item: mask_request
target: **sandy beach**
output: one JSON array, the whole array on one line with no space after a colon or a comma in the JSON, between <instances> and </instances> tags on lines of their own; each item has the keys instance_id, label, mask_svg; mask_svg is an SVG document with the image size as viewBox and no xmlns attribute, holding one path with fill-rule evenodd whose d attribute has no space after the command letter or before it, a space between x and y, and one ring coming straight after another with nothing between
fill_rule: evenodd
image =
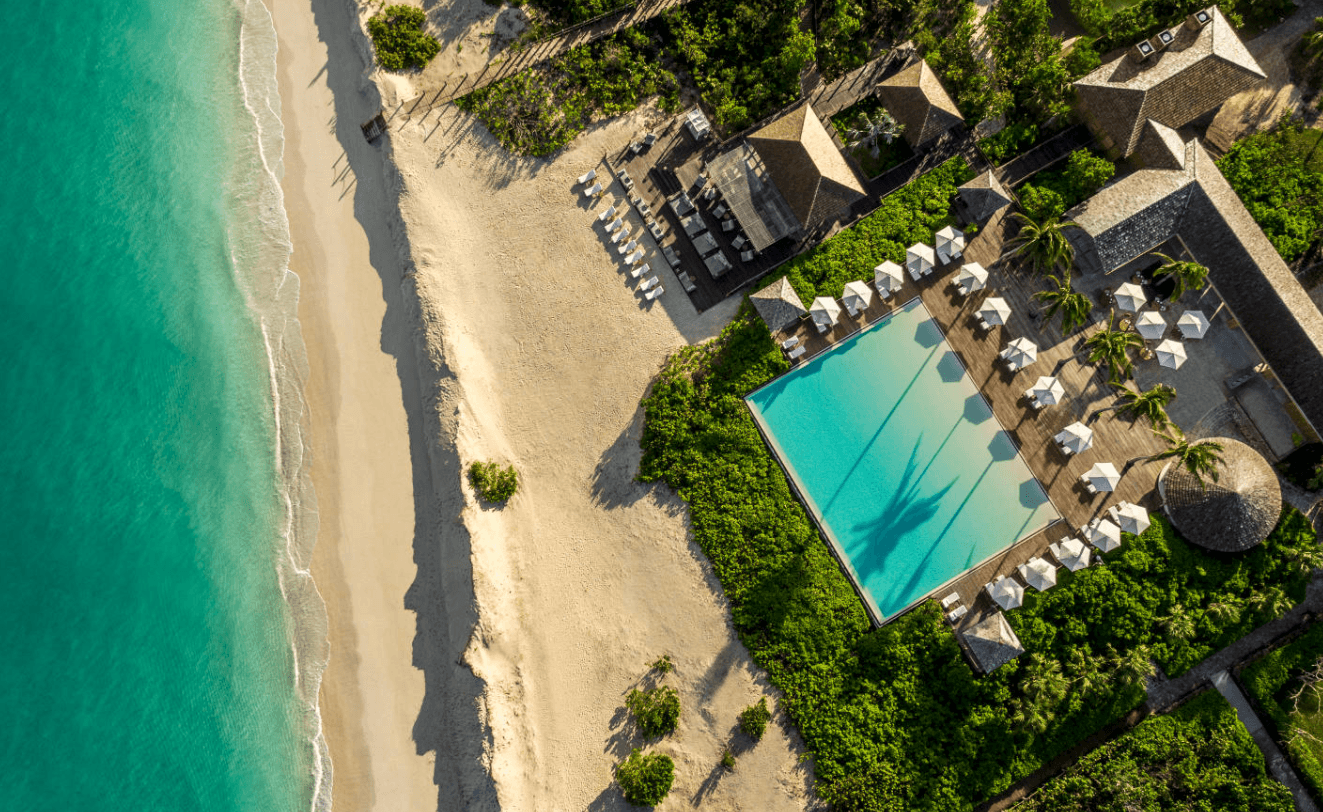
<instances>
[{"instance_id":1,"label":"sandy beach","mask_svg":"<svg viewBox=\"0 0 1323 812\"><path fill-rule=\"evenodd\" d=\"M779 711L764 740L751 747L735 733L738 712L771 690L732 630L728 608L707 562L688 534L684 505L666 488L635 483L643 418L638 403L669 352L719 333L739 302L732 300L699 316L678 286L646 303L603 236L594 213L624 196L617 186L598 202L584 201L572 182L661 113L647 108L593 129L552 161L511 159L472 118L449 106L412 121L393 115L389 140L367 145L357 127L380 108L392 115L413 92L408 78L365 74L365 44L349 0L272 0L280 41L287 193L311 371L308 390L313 474L322 519L313 573L329 610L331 655L322 690L322 712L333 764L335 809L628 809L612 780L612 767L641 741L622 704L663 652L677 663L666 681L679 690L684 708L678 733L652 745L676 760L677 776L667 808L787 810L811 806L811 771ZM512 463L521 471L520 493L502 510L476 503L461 474L468 461L489 458ZM732 744L740 760L731 774L717 762Z\"/></svg>"}]
</instances>

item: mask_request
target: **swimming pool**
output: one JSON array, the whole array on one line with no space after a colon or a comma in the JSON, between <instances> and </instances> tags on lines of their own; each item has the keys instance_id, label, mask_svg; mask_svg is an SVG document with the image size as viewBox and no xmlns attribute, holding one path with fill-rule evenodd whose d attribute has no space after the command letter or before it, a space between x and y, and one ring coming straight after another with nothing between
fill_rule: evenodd
<instances>
[{"instance_id":1,"label":"swimming pool","mask_svg":"<svg viewBox=\"0 0 1323 812\"><path fill-rule=\"evenodd\" d=\"M888 316L748 395L746 401L777 456L879 620L891 617L977 564L1060 518L921 302L916 298Z\"/></svg>"}]
</instances>

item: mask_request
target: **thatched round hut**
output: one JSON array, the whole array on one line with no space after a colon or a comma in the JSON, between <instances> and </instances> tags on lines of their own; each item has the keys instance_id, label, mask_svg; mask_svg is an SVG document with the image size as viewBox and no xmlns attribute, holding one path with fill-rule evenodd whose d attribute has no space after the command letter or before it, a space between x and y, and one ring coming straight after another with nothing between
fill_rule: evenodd
<instances>
[{"instance_id":1,"label":"thatched round hut","mask_svg":"<svg viewBox=\"0 0 1323 812\"><path fill-rule=\"evenodd\" d=\"M1228 438L1213 438L1223 449L1218 482L1201 481L1176 462L1170 463L1159 476L1158 485L1167 513L1185 539L1202 547L1219 552L1240 552L1261 543L1277 524L1281 510L1281 493L1275 472L1260 454L1244 443Z\"/></svg>"}]
</instances>

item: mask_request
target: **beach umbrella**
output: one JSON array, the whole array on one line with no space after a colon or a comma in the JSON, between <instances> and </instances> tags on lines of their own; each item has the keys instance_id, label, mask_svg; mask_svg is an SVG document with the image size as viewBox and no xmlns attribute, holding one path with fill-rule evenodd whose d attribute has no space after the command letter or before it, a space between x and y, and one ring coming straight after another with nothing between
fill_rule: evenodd
<instances>
[{"instance_id":1,"label":"beach umbrella","mask_svg":"<svg viewBox=\"0 0 1323 812\"><path fill-rule=\"evenodd\" d=\"M979 316L990 325L1004 325L1011 314L1011 309L1003 297L989 297L978 311Z\"/></svg>"},{"instance_id":2,"label":"beach umbrella","mask_svg":"<svg viewBox=\"0 0 1323 812\"><path fill-rule=\"evenodd\" d=\"M1142 533L1150 526L1151 522L1148 512L1140 506L1129 502L1124 502L1108 511L1112 518L1124 532L1138 535Z\"/></svg>"},{"instance_id":3,"label":"beach umbrella","mask_svg":"<svg viewBox=\"0 0 1323 812\"><path fill-rule=\"evenodd\" d=\"M844 285L843 302L848 310L855 312L865 309L871 304L874 296L873 290L863 281L852 281Z\"/></svg>"},{"instance_id":4,"label":"beach umbrella","mask_svg":"<svg viewBox=\"0 0 1323 812\"><path fill-rule=\"evenodd\" d=\"M1107 519L1095 519L1085 527L1084 534L1089 541L1102 552L1109 552L1121 546L1121 530L1119 526Z\"/></svg>"},{"instance_id":5,"label":"beach umbrella","mask_svg":"<svg viewBox=\"0 0 1323 812\"><path fill-rule=\"evenodd\" d=\"M817 297L812 304L809 311L815 323L821 325L830 326L834 325L839 317L841 308L839 304L832 297Z\"/></svg>"},{"instance_id":6,"label":"beach umbrella","mask_svg":"<svg viewBox=\"0 0 1323 812\"><path fill-rule=\"evenodd\" d=\"M1071 537L1057 545L1055 554L1062 565L1072 572L1088 567L1090 560L1090 551L1079 539Z\"/></svg>"},{"instance_id":7,"label":"beach umbrella","mask_svg":"<svg viewBox=\"0 0 1323 812\"><path fill-rule=\"evenodd\" d=\"M1188 310L1177 320L1177 326L1183 338L1189 340L1203 339L1211 325L1205 315L1200 310Z\"/></svg>"},{"instance_id":8,"label":"beach umbrella","mask_svg":"<svg viewBox=\"0 0 1323 812\"><path fill-rule=\"evenodd\" d=\"M1090 448L1092 444L1093 434L1092 429L1077 420L1068 426L1056 435L1055 440L1063 446L1072 454L1078 454Z\"/></svg>"},{"instance_id":9,"label":"beach umbrella","mask_svg":"<svg viewBox=\"0 0 1323 812\"><path fill-rule=\"evenodd\" d=\"M1005 576L1003 576L986 587L989 595L995 603L1003 609L1007 610L1022 606L1025 587Z\"/></svg>"},{"instance_id":10,"label":"beach umbrella","mask_svg":"<svg viewBox=\"0 0 1323 812\"><path fill-rule=\"evenodd\" d=\"M1187 358L1183 343L1168 338L1162 342L1154 349L1160 365L1174 370L1179 368Z\"/></svg>"},{"instance_id":11,"label":"beach umbrella","mask_svg":"<svg viewBox=\"0 0 1323 812\"><path fill-rule=\"evenodd\" d=\"M1118 308L1124 311L1137 312L1148 301L1140 285L1132 283L1124 283L1118 287L1115 293L1115 300Z\"/></svg>"},{"instance_id":12,"label":"beach umbrella","mask_svg":"<svg viewBox=\"0 0 1323 812\"><path fill-rule=\"evenodd\" d=\"M957 278L958 283L968 292L985 289L989 272L976 262L969 262L963 266Z\"/></svg>"},{"instance_id":13,"label":"beach umbrella","mask_svg":"<svg viewBox=\"0 0 1323 812\"><path fill-rule=\"evenodd\" d=\"M1011 341L1003 351L1002 356L1014 370L1022 369L1036 361L1037 345L1026 337L1021 337Z\"/></svg>"},{"instance_id":14,"label":"beach umbrella","mask_svg":"<svg viewBox=\"0 0 1323 812\"><path fill-rule=\"evenodd\" d=\"M1030 390L1032 398L1045 406L1058 404L1065 398L1064 388L1058 379L1052 376L1041 376Z\"/></svg>"},{"instance_id":15,"label":"beach umbrella","mask_svg":"<svg viewBox=\"0 0 1323 812\"><path fill-rule=\"evenodd\" d=\"M1145 340L1161 340L1166 331L1167 323L1159 312L1150 310L1138 315L1134 323L1137 331Z\"/></svg>"},{"instance_id":16,"label":"beach umbrella","mask_svg":"<svg viewBox=\"0 0 1323 812\"><path fill-rule=\"evenodd\" d=\"M907 250L906 267L912 278L917 281L920 276L931 273L936 262L935 253L933 247L918 242Z\"/></svg>"},{"instance_id":17,"label":"beach umbrella","mask_svg":"<svg viewBox=\"0 0 1323 812\"><path fill-rule=\"evenodd\" d=\"M1045 591L1055 585L1057 580L1057 568L1042 557L1035 557L1025 564L1019 566L1018 571L1028 586L1041 591Z\"/></svg>"},{"instance_id":18,"label":"beach umbrella","mask_svg":"<svg viewBox=\"0 0 1323 812\"><path fill-rule=\"evenodd\" d=\"M886 261L875 267L875 285L879 291L896 292L902 287L904 270L895 263L890 261Z\"/></svg>"},{"instance_id":19,"label":"beach umbrella","mask_svg":"<svg viewBox=\"0 0 1323 812\"><path fill-rule=\"evenodd\" d=\"M1112 463L1108 462L1096 463L1084 476L1099 492L1110 492L1114 490L1120 479L1120 474Z\"/></svg>"},{"instance_id":20,"label":"beach umbrella","mask_svg":"<svg viewBox=\"0 0 1323 812\"><path fill-rule=\"evenodd\" d=\"M959 258L966 244L963 232L949 225L935 233L936 253L943 263L949 262L953 259Z\"/></svg>"}]
</instances>

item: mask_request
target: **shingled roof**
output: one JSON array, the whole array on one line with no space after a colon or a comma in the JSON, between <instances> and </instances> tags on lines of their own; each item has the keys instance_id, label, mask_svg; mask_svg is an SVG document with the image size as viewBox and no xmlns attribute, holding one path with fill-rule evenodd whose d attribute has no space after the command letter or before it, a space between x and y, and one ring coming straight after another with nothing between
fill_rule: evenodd
<instances>
[{"instance_id":1,"label":"shingled roof","mask_svg":"<svg viewBox=\"0 0 1323 812\"><path fill-rule=\"evenodd\" d=\"M1219 468L1218 480L1202 482L1176 462L1169 464L1159 476L1159 488L1169 517L1187 540L1206 548L1222 552L1237 552L1249 549L1266 539L1278 522L1282 506L1281 492L1276 474L1266 460L1249 446L1233 439L1219 437L1213 440L1221 445L1223 462Z\"/></svg>"},{"instance_id":2,"label":"shingled roof","mask_svg":"<svg viewBox=\"0 0 1323 812\"><path fill-rule=\"evenodd\" d=\"M1201 144L1196 139L1188 142L1182 169L1143 169L1116 181L1065 215L1081 227L1065 230L1076 251L1076 261L1084 271L1109 272L1150 251L1172 237L1179 237L1194 259L1209 268L1209 278L1217 292L1314 427L1323 429L1323 315L1270 243Z\"/></svg>"},{"instance_id":3,"label":"shingled roof","mask_svg":"<svg viewBox=\"0 0 1323 812\"><path fill-rule=\"evenodd\" d=\"M958 188L958 204L969 222L982 222L991 217L994 213L1012 202L1010 194L1001 183L991 170L984 172Z\"/></svg>"},{"instance_id":4,"label":"shingled roof","mask_svg":"<svg viewBox=\"0 0 1323 812\"><path fill-rule=\"evenodd\" d=\"M1233 95L1257 86L1267 77L1225 17L1214 6L1209 23L1202 26L1189 22L1172 31L1176 36L1171 44L1141 62L1130 52L1098 68L1075 82L1081 109L1107 146L1127 156L1136 150L1146 120L1151 119L1176 129L1216 108Z\"/></svg>"},{"instance_id":5,"label":"shingled roof","mask_svg":"<svg viewBox=\"0 0 1323 812\"><path fill-rule=\"evenodd\" d=\"M924 60L916 57L908 66L879 83L876 95L896 120L904 125L903 136L913 147L917 148L963 122L963 118L936 75Z\"/></svg>"},{"instance_id":6,"label":"shingled roof","mask_svg":"<svg viewBox=\"0 0 1323 812\"><path fill-rule=\"evenodd\" d=\"M866 194L862 184L806 101L748 136L748 142L763 160L774 184L801 225L806 228L835 218L847 207Z\"/></svg>"},{"instance_id":7,"label":"shingled roof","mask_svg":"<svg viewBox=\"0 0 1323 812\"><path fill-rule=\"evenodd\" d=\"M972 626L960 632L960 637L979 669L985 674L991 673L1004 664L1014 659L1025 651L1002 612L994 612Z\"/></svg>"},{"instance_id":8,"label":"shingled roof","mask_svg":"<svg viewBox=\"0 0 1323 812\"><path fill-rule=\"evenodd\" d=\"M807 313L798 295L786 277L782 277L774 283L750 295L751 302L772 333L777 333L797 323L799 319Z\"/></svg>"}]
</instances>

